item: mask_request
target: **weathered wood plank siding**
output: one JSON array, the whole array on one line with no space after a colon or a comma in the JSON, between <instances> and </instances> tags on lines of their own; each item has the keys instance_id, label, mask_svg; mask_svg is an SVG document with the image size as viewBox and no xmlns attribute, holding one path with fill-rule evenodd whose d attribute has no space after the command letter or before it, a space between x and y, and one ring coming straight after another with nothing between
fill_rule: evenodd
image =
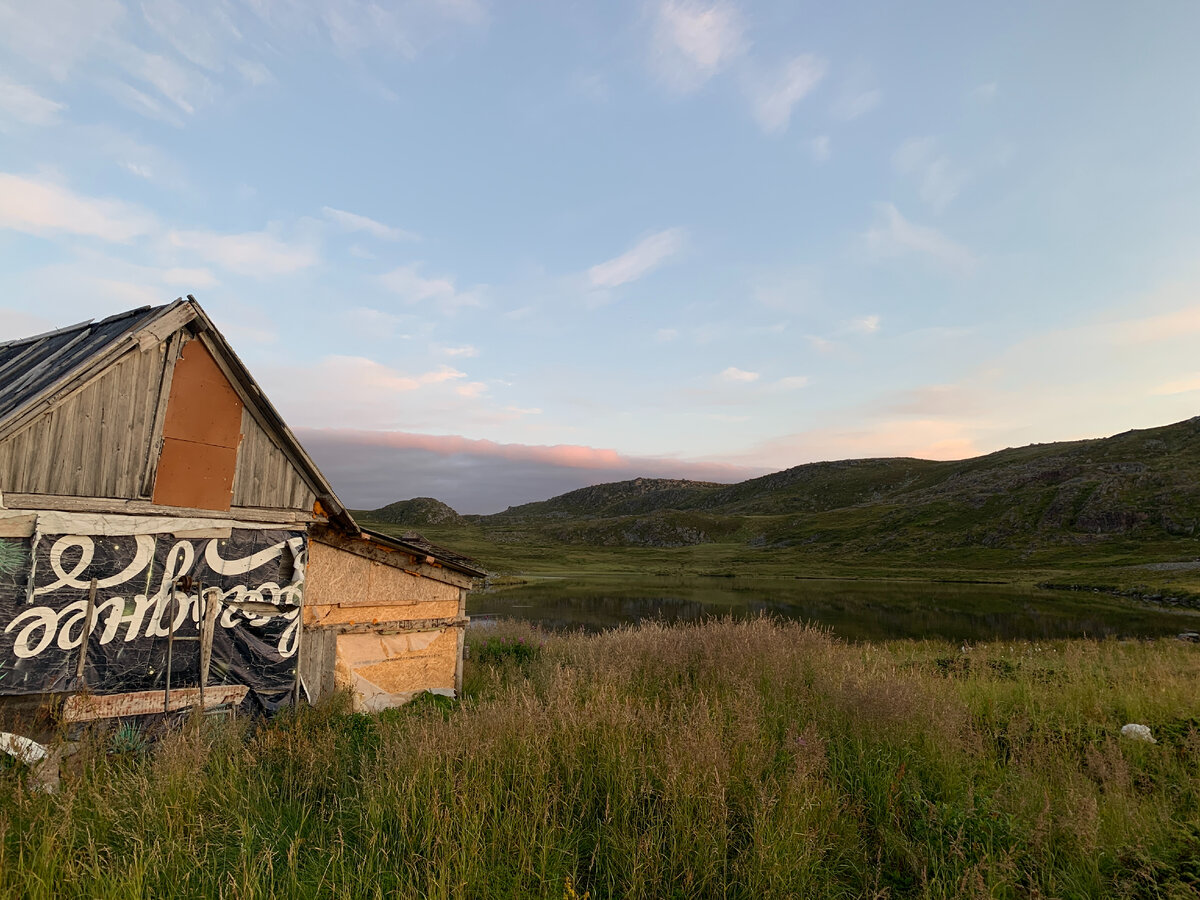
<instances>
[{"instance_id":1,"label":"weathered wood plank siding","mask_svg":"<svg viewBox=\"0 0 1200 900\"><path fill-rule=\"evenodd\" d=\"M140 497L143 454L152 437L154 409L158 400L165 359L165 346L161 344L145 350L132 350L101 375L20 431L0 443L0 492L136 499Z\"/></svg>"},{"instance_id":2,"label":"weathered wood plank siding","mask_svg":"<svg viewBox=\"0 0 1200 900\"><path fill-rule=\"evenodd\" d=\"M312 511L317 497L299 471L260 425L249 409L244 409L242 416L242 442L238 455L237 467L234 480L232 506L237 507L268 507Z\"/></svg>"}]
</instances>

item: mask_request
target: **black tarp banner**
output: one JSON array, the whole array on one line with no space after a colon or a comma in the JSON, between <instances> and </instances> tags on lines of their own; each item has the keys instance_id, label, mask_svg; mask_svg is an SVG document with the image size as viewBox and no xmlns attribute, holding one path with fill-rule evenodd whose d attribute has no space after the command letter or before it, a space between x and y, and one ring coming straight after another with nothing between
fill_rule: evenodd
<instances>
[{"instance_id":1,"label":"black tarp banner","mask_svg":"<svg viewBox=\"0 0 1200 900\"><path fill-rule=\"evenodd\" d=\"M199 640L206 602L218 602L208 685L247 685L246 705L269 712L287 703L294 683L307 544L306 534L289 529L233 529L229 538L176 538L170 534L105 536L36 534L28 539L0 539L0 695L86 691L101 695L165 689L168 641L173 627L170 673L171 689L198 686L201 648ZM76 677L92 579L98 582L83 678ZM191 578L183 589L176 586L185 578Z\"/></svg>"}]
</instances>

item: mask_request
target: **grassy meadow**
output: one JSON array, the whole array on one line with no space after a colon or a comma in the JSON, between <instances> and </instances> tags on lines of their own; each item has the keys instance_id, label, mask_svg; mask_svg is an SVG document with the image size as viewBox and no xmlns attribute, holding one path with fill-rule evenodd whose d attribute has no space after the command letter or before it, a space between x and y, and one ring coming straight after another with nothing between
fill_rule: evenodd
<instances>
[{"instance_id":1,"label":"grassy meadow","mask_svg":"<svg viewBox=\"0 0 1200 900\"><path fill-rule=\"evenodd\" d=\"M592 897L1196 897L1200 890L1200 647L1178 641L1001 643L964 647L934 642L846 644L817 629L765 619L669 627L651 624L594 634L543 635L510 622L472 632L463 701L421 701L380 715L348 714L336 703L259 723L195 719L153 744L100 728L83 740L56 794L40 793L15 769L0 774L0 895L15 897ZM1126 721L1150 725L1159 742L1145 745L1119 736Z\"/></svg>"}]
</instances>

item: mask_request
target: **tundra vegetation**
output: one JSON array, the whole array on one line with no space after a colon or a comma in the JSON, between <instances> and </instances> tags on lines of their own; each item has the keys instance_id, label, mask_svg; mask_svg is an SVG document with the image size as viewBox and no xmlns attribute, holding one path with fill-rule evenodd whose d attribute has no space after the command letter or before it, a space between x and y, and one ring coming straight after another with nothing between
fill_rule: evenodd
<instances>
[{"instance_id":1,"label":"tundra vegetation","mask_svg":"<svg viewBox=\"0 0 1200 900\"><path fill-rule=\"evenodd\" d=\"M593 897L1195 897L1200 889L1200 649L1177 640L1014 642L961 646L929 641L851 644L806 625L763 618L668 627L653 623L595 634L545 635L511 622L473 632L463 700L433 698L378 715L350 714L337 702L259 722L193 718L153 743L97 726L70 758L59 791L46 794L16 767L0 774L0 894L15 897ZM1129 740L1119 732L1129 722L1148 725L1157 743Z\"/></svg>"}]
</instances>

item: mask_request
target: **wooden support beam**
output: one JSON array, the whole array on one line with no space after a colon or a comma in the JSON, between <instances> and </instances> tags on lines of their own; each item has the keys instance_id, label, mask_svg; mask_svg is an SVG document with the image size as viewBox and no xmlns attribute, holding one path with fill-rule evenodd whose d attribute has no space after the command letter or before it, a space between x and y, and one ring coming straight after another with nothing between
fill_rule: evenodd
<instances>
[{"instance_id":1,"label":"wooden support beam","mask_svg":"<svg viewBox=\"0 0 1200 900\"><path fill-rule=\"evenodd\" d=\"M339 623L327 625L308 625L309 631L324 631L339 634L360 634L369 633L387 635L430 631L464 627L468 624L469 618L452 617L415 620L401 620L372 623Z\"/></svg>"},{"instance_id":2,"label":"wooden support beam","mask_svg":"<svg viewBox=\"0 0 1200 900\"><path fill-rule=\"evenodd\" d=\"M157 505L148 501L111 498L97 498L42 494L4 493L4 501L8 508L18 510L53 510L67 512L106 513L116 514L168 516L186 518L208 518L263 523L278 523L282 525L307 524L320 521L310 514L291 509L283 509L252 507L234 507L227 511L209 510Z\"/></svg>"}]
</instances>

